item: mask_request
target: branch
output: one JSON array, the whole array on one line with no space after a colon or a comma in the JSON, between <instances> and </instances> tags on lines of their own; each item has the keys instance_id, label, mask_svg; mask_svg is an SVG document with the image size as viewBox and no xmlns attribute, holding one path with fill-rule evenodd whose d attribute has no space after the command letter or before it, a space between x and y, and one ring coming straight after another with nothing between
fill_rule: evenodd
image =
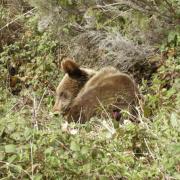
<instances>
[{"instance_id":1,"label":"branch","mask_svg":"<svg viewBox=\"0 0 180 180\"><path fill-rule=\"evenodd\" d=\"M1 26L0 31L2 31L2 30L10 25L23 17L28 14L32 13L36 8L34 8L21 15L16 18L8 23L2 27Z\"/></svg>"}]
</instances>

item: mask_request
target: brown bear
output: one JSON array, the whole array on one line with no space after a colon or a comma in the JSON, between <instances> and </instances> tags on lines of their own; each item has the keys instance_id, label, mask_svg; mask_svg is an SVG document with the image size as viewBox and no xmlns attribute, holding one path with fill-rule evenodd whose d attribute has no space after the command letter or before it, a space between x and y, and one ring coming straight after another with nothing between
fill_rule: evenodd
<instances>
[{"instance_id":1,"label":"brown bear","mask_svg":"<svg viewBox=\"0 0 180 180\"><path fill-rule=\"evenodd\" d=\"M65 58L61 63L61 68L65 73L65 74L63 78L59 84L56 90L56 95L55 104L53 108L54 113L55 112L59 112L64 115L65 114L67 113L72 102L86 83L96 72L96 71L91 69L85 68L79 68L79 67L73 60L69 58Z\"/></svg>"},{"instance_id":2,"label":"brown bear","mask_svg":"<svg viewBox=\"0 0 180 180\"><path fill-rule=\"evenodd\" d=\"M112 67L106 67L98 71L94 71L90 69L80 68L75 62L70 59L64 59L61 64L62 69L64 70L66 74L60 83L57 89L56 96L56 102L54 106L54 110L60 111L63 115L67 116L68 121L79 121L83 123L87 121L94 116L101 116L104 112L117 120L121 120L121 110L127 109L132 115L136 115L135 112L135 106L137 105L139 92L137 86L133 80L131 79L129 75L120 72L116 69Z\"/></svg>"}]
</instances>

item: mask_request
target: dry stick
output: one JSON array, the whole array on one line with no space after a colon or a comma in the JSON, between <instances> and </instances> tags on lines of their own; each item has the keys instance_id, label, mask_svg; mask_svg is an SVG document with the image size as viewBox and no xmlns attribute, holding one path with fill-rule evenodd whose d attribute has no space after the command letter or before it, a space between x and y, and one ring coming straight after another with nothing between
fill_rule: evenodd
<instances>
[{"instance_id":1,"label":"dry stick","mask_svg":"<svg viewBox=\"0 0 180 180\"><path fill-rule=\"evenodd\" d=\"M109 124L109 127L106 125L102 123L102 124L112 135L114 132L113 133L114 127L113 123ZM109 114L106 110L101 102L97 96L97 99L101 107L104 111L109 119L111 119L110 115ZM110 130L110 128L111 128L111 129ZM113 129L112 130L112 128L113 128Z\"/></svg>"},{"instance_id":2,"label":"dry stick","mask_svg":"<svg viewBox=\"0 0 180 180\"><path fill-rule=\"evenodd\" d=\"M80 115L78 121L79 125L81 123L82 113L83 109L82 111L82 107L81 106ZM79 131L79 128L78 129Z\"/></svg>"},{"instance_id":3,"label":"dry stick","mask_svg":"<svg viewBox=\"0 0 180 180\"><path fill-rule=\"evenodd\" d=\"M155 158L151 150L150 149L148 144L146 138L144 138L144 141L147 147L150 154L153 159L154 161L155 159Z\"/></svg>"},{"instance_id":4,"label":"dry stick","mask_svg":"<svg viewBox=\"0 0 180 180\"><path fill-rule=\"evenodd\" d=\"M33 12L36 8L34 8L21 15L16 18L8 23L2 27L1 26L0 31L7 27L11 24L18 20L19 19L20 19L24 16L28 14Z\"/></svg>"},{"instance_id":5,"label":"dry stick","mask_svg":"<svg viewBox=\"0 0 180 180\"><path fill-rule=\"evenodd\" d=\"M62 49L58 48L58 59L57 57L58 61L57 64L58 62L58 68L62 67L60 65L60 58L61 50Z\"/></svg>"},{"instance_id":6,"label":"dry stick","mask_svg":"<svg viewBox=\"0 0 180 180\"><path fill-rule=\"evenodd\" d=\"M3 161L0 160L0 163L2 163L8 166L9 168L9 166L12 167L16 167L18 166L11 163ZM28 177L32 180L31 175L25 170L21 167L20 169L27 175L28 175Z\"/></svg>"},{"instance_id":7,"label":"dry stick","mask_svg":"<svg viewBox=\"0 0 180 180\"><path fill-rule=\"evenodd\" d=\"M34 139L34 133L33 131L32 140L30 140L30 151L31 165L31 170L32 180L33 180L34 173L33 172L33 144L32 143ZM35 121L34 129L36 127L38 131L38 124L36 118L36 105L37 107L36 102L36 98L34 94L33 103L33 112L32 117L33 121Z\"/></svg>"},{"instance_id":8,"label":"dry stick","mask_svg":"<svg viewBox=\"0 0 180 180\"><path fill-rule=\"evenodd\" d=\"M34 127L36 127L38 131L38 124L36 117L37 117L36 110L37 105L36 100L36 98L34 94L33 103L33 111L32 118L35 123Z\"/></svg>"},{"instance_id":9,"label":"dry stick","mask_svg":"<svg viewBox=\"0 0 180 180\"><path fill-rule=\"evenodd\" d=\"M10 114L10 112L20 103L18 102L16 103L10 108L6 114L6 115Z\"/></svg>"},{"instance_id":10,"label":"dry stick","mask_svg":"<svg viewBox=\"0 0 180 180\"><path fill-rule=\"evenodd\" d=\"M35 125L36 125L38 131L38 123L36 117L37 119L38 112L40 108L40 106L44 97L47 90L46 88L42 96L38 105L37 107L37 105L36 98L34 94L33 103L33 120L35 121Z\"/></svg>"},{"instance_id":11,"label":"dry stick","mask_svg":"<svg viewBox=\"0 0 180 180\"><path fill-rule=\"evenodd\" d=\"M34 179L33 176L34 178L34 174L33 170L34 172L33 167L33 161L34 163L33 158L33 145L31 140L30 143L30 147L31 153L30 151L31 164L31 172L32 180ZM33 140L34 138L34 133L33 135Z\"/></svg>"},{"instance_id":12,"label":"dry stick","mask_svg":"<svg viewBox=\"0 0 180 180\"><path fill-rule=\"evenodd\" d=\"M174 8L173 9L173 5L167 0L164 0L167 5L168 5L170 12L171 12L175 15L173 16L176 16L176 12Z\"/></svg>"},{"instance_id":13,"label":"dry stick","mask_svg":"<svg viewBox=\"0 0 180 180\"><path fill-rule=\"evenodd\" d=\"M34 94L33 105L33 120L35 120L35 125L37 126L35 126L37 129L38 131L38 123L36 118L39 110L40 108L40 106L41 104L47 89L46 88L41 98L37 108L36 107L36 98ZM32 143L34 139L34 132L33 135L32 141L30 141L31 155L30 153L31 157L31 174L32 172L31 176L32 174L32 178L33 180L34 172L33 165L34 167L33 163L34 165L33 156L33 143Z\"/></svg>"},{"instance_id":14,"label":"dry stick","mask_svg":"<svg viewBox=\"0 0 180 180\"><path fill-rule=\"evenodd\" d=\"M69 149L65 146L65 144L58 140L56 140L61 146L62 147L66 150L69 151L71 150Z\"/></svg>"},{"instance_id":15,"label":"dry stick","mask_svg":"<svg viewBox=\"0 0 180 180\"><path fill-rule=\"evenodd\" d=\"M138 118L143 125L143 123L146 124L147 128L149 128L148 125L142 120L146 117L144 117L144 112L142 102L143 104L143 99L141 98L140 100L140 96L142 96L142 94L137 94L136 92L136 97L138 101L138 105L140 106L136 107L135 107L138 113Z\"/></svg>"},{"instance_id":16,"label":"dry stick","mask_svg":"<svg viewBox=\"0 0 180 180\"><path fill-rule=\"evenodd\" d=\"M149 147L147 141L145 137L144 139L145 143L151 156L153 159L154 161L155 159L155 157ZM163 174L164 175L165 175L165 180L167 177L167 180L169 180L169 178L172 179L177 179L170 176L166 177L166 174L164 174L162 171L162 170L161 166L160 168L158 168L160 172L162 172Z\"/></svg>"},{"instance_id":17,"label":"dry stick","mask_svg":"<svg viewBox=\"0 0 180 180\"><path fill-rule=\"evenodd\" d=\"M36 115L37 115L40 108L40 106L44 97L47 90L47 88L46 88L41 98L36 111L37 111Z\"/></svg>"},{"instance_id":18,"label":"dry stick","mask_svg":"<svg viewBox=\"0 0 180 180\"><path fill-rule=\"evenodd\" d=\"M110 4L100 5L96 5L95 9L96 8L103 8L110 7L118 5L121 5L122 3L123 2L119 2Z\"/></svg>"},{"instance_id":19,"label":"dry stick","mask_svg":"<svg viewBox=\"0 0 180 180\"><path fill-rule=\"evenodd\" d=\"M111 118L109 114L106 110L101 102L98 97L96 97L100 105L100 106L104 111L109 119Z\"/></svg>"}]
</instances>

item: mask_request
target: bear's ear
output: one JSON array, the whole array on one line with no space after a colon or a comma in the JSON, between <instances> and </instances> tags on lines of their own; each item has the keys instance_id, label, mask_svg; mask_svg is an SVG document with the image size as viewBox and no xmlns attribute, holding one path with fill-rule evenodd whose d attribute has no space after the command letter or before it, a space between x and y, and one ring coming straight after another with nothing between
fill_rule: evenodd
<instances>
[{"instance_id":1,"label":"bear's ear","mask_svg":"<svg viewBox=\"0 0 180 180\"><path fill-rule=\"evenodd\" d=\"M80 69L78 64L73 60L69 58L65 58L61 63L61 67L66 74L67 72L69 76L73 78L78 78L83 76L86 74L84 74L85 72Z\"/></svg>"}]
</instances>

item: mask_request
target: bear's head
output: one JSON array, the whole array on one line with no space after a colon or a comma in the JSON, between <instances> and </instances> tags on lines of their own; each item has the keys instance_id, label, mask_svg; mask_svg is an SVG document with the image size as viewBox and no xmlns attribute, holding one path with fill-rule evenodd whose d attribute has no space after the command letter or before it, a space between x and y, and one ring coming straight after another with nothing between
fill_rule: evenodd
<instances>
[{"instance_id":1,"label":"bear's head","mask_svg":"<svg viewBox=\"0 0 180 180\"><path fill-rule=\"evenodd\" d=\"M55 104L53 108L54 113L55 112L59 112L63 115L66 115L69 109L71 104L80 91L84 86L89 79L97 72L95 71L90 69L84 68L80 68L78 64L76 62L69 58L65 58L61 63L61 68L65 73L65 74L63 78L59 84L56 90L56 93Z\"/></svg>"}]
</instances>

